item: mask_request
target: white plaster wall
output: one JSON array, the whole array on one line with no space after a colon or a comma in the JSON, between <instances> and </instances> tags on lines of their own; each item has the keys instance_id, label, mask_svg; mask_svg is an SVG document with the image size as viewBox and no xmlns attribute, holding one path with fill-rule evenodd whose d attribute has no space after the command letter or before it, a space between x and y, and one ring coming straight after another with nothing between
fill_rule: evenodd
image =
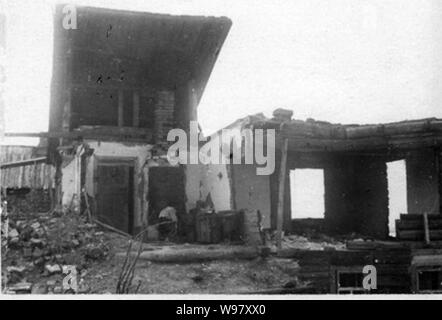
<instances>
[{"instance_id":1,"label":"white plaster wall","mask_svg":"<svg viewBox=\"0 0 442 320\"><path fill-rule=\"evenodd\" d=\"M77 189L75 176L76 168L75 169L76 163L76 159L74 158L62 167L62 192L63 194L62 199L62 203L63 207L68 208L72 202L73 196L77 193Z\"/></svg>"},{"instance_id":2,"label":"white plaster wall","mask_svg":"<svg viewBox=\"0 0 442 320\"><path fill-rule=\"evenodd\" d=\"M205 200L210 191L215 211L228 210L233 209L231 196L232 194L230 177L229 177L227 169L227 165L210 164L204 166L204 176L202 182L202 188L201 192L202 200Z\"/></svg>"},{"instance_id":3,"label":"white plaster wall","mask_svg":"<svg viewBox=\"0 0 442 320\"><path fill-rule=\"evenodd\" d=\"M238 210L242 209L246 209L251 212L258 210L262 213L263 219L262 224L264 228L270 228L271 224L271 212L270 189L270 175L256 175L256 166L252 165L234 165L233 171L236 209Z\"/></svg>"},{"instance_id":4,"label":"white plaster wall","mask_svg":"<svg viewBox=\"0 0 442 320\"><path fill-rule=\"evenodd\" d=\"M186 180L185 184L186 194L186 210L188 211L196 207L196 203L198 200L202 200L202 193L203 195L202 188L203 184L204 174L205 167L201 165L195 164L188 164L185 168L185 174Z\"/></svg>"},{"instance_id":5,"label":"white plaster wall","mask_svg":"<svg viewBox=\"0 0 442 320\"><path fill-rule=\"evenodd\" d=\"M97 163L97 157L103 157L136 158L135 162L134 193L134 223L135 227L139 227L143 225L143 219L145 222L148 207L147 203L148 185L148 167L146 162L151 156L151 152L152 146L145 144L133 144L114 142L103 142L88 140L87 142L90 148L94 149L94 153L89 159L86 168L86 176L85 187L87 192L90 196L94 196L96 191L94 184L94 169Z\"/></svg>"}]
</instances>

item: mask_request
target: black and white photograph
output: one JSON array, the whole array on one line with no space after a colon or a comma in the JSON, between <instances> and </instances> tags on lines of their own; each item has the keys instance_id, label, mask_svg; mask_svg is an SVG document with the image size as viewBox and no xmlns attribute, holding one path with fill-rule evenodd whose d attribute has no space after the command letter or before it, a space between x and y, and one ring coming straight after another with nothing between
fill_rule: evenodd
<instances>
[{"instance_id":1,"label":"black and white photograph","mask_svg":"<svg viewBox=\"0 0 442 320\"><path fill-rule=\"evenodd\" d=\"M1 204L1 299L156 299L248 299L249 304L210 306L185 304L170 311L179 316L268 315L269 309L260 299L294 300L301 299L442 299L442 3L438 0L83 0L74 1L40 0L0 0L0 156Z\"/></svg>"}]
</instances>

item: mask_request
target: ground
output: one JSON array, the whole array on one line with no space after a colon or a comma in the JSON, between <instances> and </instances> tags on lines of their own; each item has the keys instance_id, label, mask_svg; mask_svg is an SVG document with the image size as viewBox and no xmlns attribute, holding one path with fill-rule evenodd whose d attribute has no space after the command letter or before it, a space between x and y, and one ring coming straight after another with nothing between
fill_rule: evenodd
<instances>
[{"instance_id":1,"label":"ground","mask_svg":"<svg viewBox=\"0 0 442 320\"><path fill-rule=\"evenodd\" d=\"M74 293L63 286L63 280L71 272L61 273L66 266L74 266L77 273L77 294L116 294L116 286L125 260L130 238L99 227L95 224L86 223L85 218L72 214L16 214L9 216L9 226L8 235L2 240L2 245L8 244L7 248L3 246L2 265L2 292L11 294L22 293L49 294ZM297 277L299 266L296 261L262 253L258 247L226 244L208 245L163 243L143 243L142 252L136 264L132 284L128 293L180 294L184 293L207 294L257 293L277 289L299 287L304 285ZM342 244L332 244L320 241L312 242L302 237L291 236L284 239L283 245L288 248L323 250L332 245L339 249ZM129 258L134 260L139 243L135 241Z\"/></svg>"}]
</instances>

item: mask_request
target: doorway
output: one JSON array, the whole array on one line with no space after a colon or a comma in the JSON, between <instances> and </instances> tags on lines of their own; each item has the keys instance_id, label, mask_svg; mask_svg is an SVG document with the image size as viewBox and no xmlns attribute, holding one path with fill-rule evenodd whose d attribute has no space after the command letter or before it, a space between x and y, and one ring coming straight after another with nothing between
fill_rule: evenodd
<instances>
[{"instance_id":1,"label":"doorway","mask_svg":"<svg viewBox=\"0 0 442 320\"><path fill-rule=\"evenodd\" d=\"M134 214L134 161L111 159L113 160L99 160L97 166L95 174L97 186L96 192L97 206L97 219L102 222L130 234L133 234Z\"/></svg>"},{"instance_id":2,"label":"doorway","mask_svg":"<svg viewBox=\"0 0 442 320\"><path fill-rule=\"evenodd\" d=\"M300 219L311 218L320 219L324 218L325 207L324 192L325 194L324 181L324 169L296 169L290 171L291 209L291 219Z\"/></svg>"},{"instance_id":3,"label":"doorway","mask_svg":"<svg viewBox=\"0 0 442 320\"><path fill-rule=\"evenodd\" d=\"M389 198L389 235L395 238L396 234L396 226L395 221L400 218L400 213L407 213L407 196L406 167L405 160L397 160L399 161L388 162L387 165L388 190Z\"/></svg>"}]
</instances>

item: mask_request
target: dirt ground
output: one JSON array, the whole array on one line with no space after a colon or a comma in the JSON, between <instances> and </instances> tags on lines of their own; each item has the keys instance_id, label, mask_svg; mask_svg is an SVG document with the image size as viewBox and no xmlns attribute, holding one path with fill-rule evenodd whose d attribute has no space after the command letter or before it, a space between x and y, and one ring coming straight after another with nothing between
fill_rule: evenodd
<instances>
[{"instance_id":1,"label":"dirt ground","mask_svg":"<svg viewBox=\"0 0 442 320\"><path fill-rule=\"evenodd\" d=\"M7 294L31 293L36 294L60 294L73 292L63 288L63 280L67 276L63 272L64 266L74 266L77 273L76 277L79 294L114 294L125 258L130 239L126 237L85 222L84 218L72 215L55 216L43 214L21 215L9 217L9 233L2 243L7 242L8 246L3 248L2 263L2 291ZM272 256L263 257L255 253L257 248L240 245L214 245L176 244L164 243L143 243L143 251L137 262L131 288L128 293L153 294L209 294L256 293L271 289L295 287L304 286L297 278L299 267L296 261ZM283 247L287 248L324 250L333 245L337 250L342 244L332 244L322 241L312 242L303 237L295 236L284 237ZM200 257L217 256L207 261ZM194 260L189 256L195 256L199 259ZM131 257L136 256L133 250ZM138 246L136 242L132 250Z\"/></svg>"}]
</instances>

